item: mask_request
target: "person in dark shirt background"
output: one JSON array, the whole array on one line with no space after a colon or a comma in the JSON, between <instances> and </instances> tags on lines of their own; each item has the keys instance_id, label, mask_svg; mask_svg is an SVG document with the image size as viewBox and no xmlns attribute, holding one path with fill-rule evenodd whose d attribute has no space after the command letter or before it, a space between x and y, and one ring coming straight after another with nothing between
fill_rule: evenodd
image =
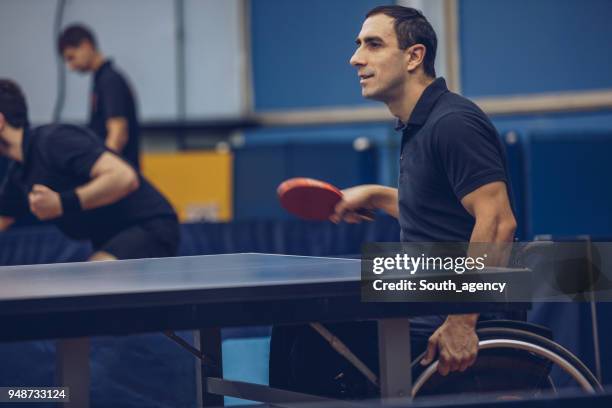
<instances>
[{"instance_id":1,"label":"person in dark shirt background","mask_svg":"<svg viewBox=\"0 0 612 408\"><path fill-rule=\"evenodd\" d=\"M56 124L30 128L25 97L16 83L6 79L0 79L0 155L7 157L10 162L9 169L0 187L0 231L9 227L15 220L30 211L40 220L53 222L68 236L74 239L86 239L91 241L95 252L89 260L106 260L176 256L179 240L179 229L176 214L166 199L144 178L121 158L107 148L90 130L76 126Z\"/></svg>"},{"instance_id":2,"label":"person in dark shirt background","mask_svg":"<svg viewBox=\"0 0 612 408\"><path fill-rule=\"evenodd\" d=\"M64 29L58 39L58 52L64 59L71 70L83 73L93 73L93 80L90 107L89 127L101 138L109 149L121 155L137 169L139 169L139 127L136 108L135 98L130 86L122 74L115 69L111 60L106 58L97 47L97 42L92 32L81 24L75 24Z\"/></svg>"}]
</instances>

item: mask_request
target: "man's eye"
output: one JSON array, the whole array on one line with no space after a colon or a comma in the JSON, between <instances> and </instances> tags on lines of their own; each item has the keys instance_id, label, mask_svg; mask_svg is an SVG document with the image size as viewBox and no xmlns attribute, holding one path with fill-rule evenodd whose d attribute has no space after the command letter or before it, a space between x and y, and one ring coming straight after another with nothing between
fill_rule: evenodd
<instances>
[{"instance_id":1,"label":"man's eye","mask_svg":"<svg viewBox=\"0 0 612 408\"><path fill-rule=\"evenodd\" d=\"M379 43L373 43L375 42L369 44L370 46L370 48L380 48L381 44Z\"/></svg>"}]
</instances>

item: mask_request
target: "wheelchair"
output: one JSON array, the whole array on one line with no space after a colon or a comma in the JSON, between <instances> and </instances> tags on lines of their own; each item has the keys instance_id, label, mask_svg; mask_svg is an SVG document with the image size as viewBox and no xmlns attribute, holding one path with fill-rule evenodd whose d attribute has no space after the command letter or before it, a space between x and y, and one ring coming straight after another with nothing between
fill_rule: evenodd
<instances>
[{"instance_id":1,"label":"wheelchair","mask_svg":"<svg viewBox=\"0 0 612 408\"><path fill-rule=\"evenodd\" d=\"M545 327L517 320L492 320L479 322L477 329L479 340L479 355L475 364L463 373L454 372L444 377L437 373L438 360L433 362L422 370L419 363L424 354L415 359L412 364L413 371L416 375L412 393L414 398L425 396L461 393L493 393L509 399L514 399L539 395L544 392L556 392L557 388L550 376L551 369L555 365L573 380L577 387L587 393L595 393L603 390L602 385L584 363L568 350L552 340L552 332Z\"/></svg>"},{"instance_id":2,"label":"wheelchair","mask_svg":"<svg viewBox=\"0 0 612 408\"><path fill-rule=\"evenodd\" d=\"M548 393L556 393L559 387L553 380L551 372L556 365L564 379L568 378L585 393L593 394L604 390L595 376L579 358L552 339L552 333L548 328L523 321L523 316L509 316L520 320L485 320L478 323L476 328L479 339L479 353L476 362L464 372L453 372L444 377L437 373L438 360L424 367L420 363L425 353L413 359L411 366L413 382L412 397L416 400L423 397L459 394L488 394L497 399L524 399ZM342 341L330 332L323 333L320 325L302 327L302 337L306 331L318 338L317 331L327 341L330 352L336 351L343 362L343 367L336 367L343 375L334 386L307 388L297 388L288 382L288 371L270 367L270 383L272 387L332 398L353 399L370 399L379 397L377 373L368 370L366 365L354 355L350 357L338 350L347 349L346 345L338 346ZM285 355L275 345L271 349L271 363L274 355ZM317 374L316 378L330 378L331 371L325 370ZM311 372L304 377L311 380L315 377Z\"/></svg>"},{"instance_id":3,"label":"wheelchair","mask_svg":"<svg viewBox=\"0 0 612 408\"><path fill-rule=\"evenodd\" d=\"M437 373L438 362L434 362L424 369L420 369L418 362L422 359L423 354L412 363L412 369L416 379L412 391L413 397L471 392L476 393L486 392L497 393L502 397L510 399L533 396L546 392L556 393L557 387L549 374L554 366L571 379L576 387L587 393L595 393L603 391L602 385L585 364L568 350L554 341L550 330L545 327L525 322L525 315L521 315L515 320L493 320L478 322L477 331L479 339L479 354L476 363L463 373L451 373L445 377ZM592 251L590 237L571 237L564 242L580 242L584 244L571 249L560 256L559 249L554 248L551 236L538 236L535 241L522 247L516 256L520 263L528 265L535 273L546 274L558 290L565 290L570 293L580 292L591 285L593 280L592 271L593 265L599 265L600 261L597 253ZM550 256L551 251L557 256Z\"/></svg>"}]
</instances>

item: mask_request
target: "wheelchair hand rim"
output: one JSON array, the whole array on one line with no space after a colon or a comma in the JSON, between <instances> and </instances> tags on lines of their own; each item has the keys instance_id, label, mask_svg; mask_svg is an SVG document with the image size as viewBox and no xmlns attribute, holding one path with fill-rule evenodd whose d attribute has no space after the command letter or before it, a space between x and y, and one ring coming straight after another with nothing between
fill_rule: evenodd
<instances>
[{"instance_id":1,"label":"wheelchair hand rim","mask_svg":"<svg viewBox=\"0 0 612 408\"><path fill-rule=\"evenodd\" d=\"M492 339L480 341L478 346L479 350L493 349L498 348L507 348L524 350L535 354L545 358L556 364L572 377L580 386L586 392L592 394L596 393L595 389L583 375L572 365L566 360L557 354L543 347L523 341L510 339ZM436 360L422 373L412 387L412 397L414 398L423 386L433 375L437 371L439 360Z\"/></svg>"}]
</instances>

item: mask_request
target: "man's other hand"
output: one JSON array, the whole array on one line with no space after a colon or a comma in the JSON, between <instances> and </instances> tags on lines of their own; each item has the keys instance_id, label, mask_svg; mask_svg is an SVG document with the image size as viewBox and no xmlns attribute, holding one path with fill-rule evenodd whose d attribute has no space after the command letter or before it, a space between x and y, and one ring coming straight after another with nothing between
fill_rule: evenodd
<instances>
[{"instance_id":1,"label":"man's other hand","mask_svg":"<svg viewBox=\"0 0 612 408\"><path fill-rule=\"evenodd\" d=\"M429 339L427 351L420 364L427 365L433 361L439 351L439 359L438 372L445 377L449 372L458 371L463 372L475 362L478 352L478 339L475 328L478 315L449 315L446 320L433 334Z\"/></svg>"}]
</instances>

